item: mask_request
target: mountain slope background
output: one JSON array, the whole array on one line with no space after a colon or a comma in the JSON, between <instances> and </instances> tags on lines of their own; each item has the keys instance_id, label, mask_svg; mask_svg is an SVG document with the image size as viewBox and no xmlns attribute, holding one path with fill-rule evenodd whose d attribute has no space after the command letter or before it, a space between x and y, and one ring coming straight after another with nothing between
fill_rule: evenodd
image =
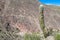
<instances>
[{"instance_id":1,"label":"mountain slope background","mask_svg":"<svg viewBox=\"0 0 60 40\"><path fill-rule=\"evenodd\" d=\"M44 14L46 27L51 27L55 29L59 29L60 27L60 20L59 22L60 18L59 16L60 14L60 8L59 10L60 7L58 6L54 6L48 5L45 9L45 10Z\"/></svg>"},{"instance_id":2,"label":"mountain slope background","mask_svg":"<svg viewBox=\"0 0 60 40\"><path fill-rule=\"evenodd\" d=\"M39 33L37 32L42 33L44 32L41 30L41 29L39 21L39 14L40 16L39 12L40 10L39 9L39 5L42 4L37 1L39 0L0 0L0 40L23 40L23 37L19 36L18 37L19 34L23 35L25 33ZM44 5L44 14L43 12L44 16L45 25L49 31L49 28L56 29L56 30L60 30L60 11L59 13L60 8L59 10L60 7L57 7L48 5ZM17 33L18 35L16 35Z\"/></svg>"}]
</instances>

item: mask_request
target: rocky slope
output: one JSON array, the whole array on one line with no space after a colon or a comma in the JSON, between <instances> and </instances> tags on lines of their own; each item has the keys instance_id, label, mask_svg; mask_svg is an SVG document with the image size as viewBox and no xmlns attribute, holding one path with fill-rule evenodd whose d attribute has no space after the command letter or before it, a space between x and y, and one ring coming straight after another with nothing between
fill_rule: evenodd
<instances>
[{"instance_id":1,"label":"rocky slope","mask_svg":"<svg viewBox=\"0 0 60 40\"><path fill-rule=\"evenodd\" d=\"M19 29L20 31L27 32L36 32L34 31L39 32L40 32L40 27L38 17L39 9L38 11L39 4L37 0L36 1L34 0L6 0L5 5L3 3L4 6L3 13L0 13L1 15L0 14L1 18L1 23L2 21L6 26L6 22L7 24L8 22L11 27L15 27ZM3 21L4 21L5 22L3 22Z\"/></svg>"},{"instance_id":2,"label":"rocky slope","mask_svg":"<svg viewBox=\"0 0 60 40\"><path fill-rule=\"evenodd\" d=\"M34 32L32 33L42 32L40 26L38 18L39 12L39 7L38 9L39 5L39 2L36 0L0 0L0 29L1 35L0 36L0 40L22 40L21 37L16 35L16 34L20 34L23 35L25 33L31 33Z\"/></svg>"},{"instance_id":3,"label":"rocky slope","mask_svg":"<svg viewBox=\"0 0 60 40\"><path fill-rule=\"evenodd\" d=\"M52 7L48 6L46 7L45 8L44 15L45 19L44 17L46 27L48 28L52 28L58 30L56 29L60 30L60 10L59 12L60 8L59 10L60 7L58 7L50 6Z\"/></svg>"},{"instance_id":4,"label":"rocky slope","mask_svg":"<svg viewBox=\"0 0 60 40\"><path fill-rule=\"evenodd\" d=\"M39 14L40 16L39 12L40 10L39 9L39 5L42 4L37 1L39 0L0 0L0 32L1 36L0 34L0 40L23 40L19 37L21 36L17 36L16 33L18 34L31 33L38 33L38 32L42 33L42 31L40 27L39 20ZM49 6L44 5L44 17L45 25L47 28L48 30L50 28L55 29L59 29L60 27L60 19L58 18L60 18L59 14L60 16L59 12L60 13L58 10L56 10L53 8Z\"/></svg>"}]
</instances>

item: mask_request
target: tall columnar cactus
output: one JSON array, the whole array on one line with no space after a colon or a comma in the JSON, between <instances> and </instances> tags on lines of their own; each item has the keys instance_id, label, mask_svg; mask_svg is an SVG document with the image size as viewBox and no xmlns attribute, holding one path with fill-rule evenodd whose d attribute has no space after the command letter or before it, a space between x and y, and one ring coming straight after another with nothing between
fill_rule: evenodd
<instances>
[{"instance_id":1,"label":"tall columnar cactus","mask_svg":"<svg viewBox=\"0 0 60 40\"><path fill-rule=\"evenodd\" d=\"M43 32L44 36L45 38L46 36L46 29L44 21L44 16L43 11L44 13L44 9L43 5L40 5L39 9L40 13L39 20L40 22L40 26Z\"/></svg>"},{"instance_id":2,"label":"tall columnar cactus","mask_svg":"<svg viewBox=\"0 0 60 40\"><path fill-rule=\"evenodd\" d=\"M39 19L40 23L40 26L43 32L45 38L50 35L52 34L52 29L47 30L46 26L45 28L44 17L44 12L43 14L44 10L44 9L43 5L40 5L39 9L40 13Z\"/></svg>"},{"instance_id":3,"label":"tall columnar cactus","mask_svg":"<svg viewBox=\"0 0 60 40\"><path fill-rule=\"evenodd\" d=\"M39 10L40 8L40 15L39 20L40 18L39 22L40 20L40 25L43 31L45 27L44 20L44 14L43 13L44 9L43 5L40 5Z\"/></svg>"},{"instance_id":4,"label":"tall columnar cactus","mask_svg":"<svg viewBox=\"0 0 60 40\"><path fill-rule=\"evenodd\" d=\"M40 39L45 40L44 34L43 30L44 31L45 26L44 21L44 17L43 13L44 9L43 5L41 5L39 6L40 16L39 15L40 27L41 27L43 34L42 32L40 36L43 38ZM41 35L42 35L43 36L41 36Z\"/></svg>"}]
</instances>

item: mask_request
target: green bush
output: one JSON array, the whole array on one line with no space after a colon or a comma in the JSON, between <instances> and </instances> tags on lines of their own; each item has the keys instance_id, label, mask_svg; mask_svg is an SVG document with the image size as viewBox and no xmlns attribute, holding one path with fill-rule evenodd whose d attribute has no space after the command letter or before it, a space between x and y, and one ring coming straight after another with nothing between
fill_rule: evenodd
<instances>
[{"instance_id":1,"label":"green bush","mask_svg":"<svg viewBox=\"0 0 60 40\"><path fill-rule=\"evenodd\" d=\"M55 40L60 40L60 34L56 34L55 36Z\"/></svg>"},{"instance_id":2,"label":"green bush","mask_svg":"<svg viewBox=\"0 0 60 40\"><path fill-rule=\"evenodd\" d=\"M25 34L24 36L24 40L41 40L40 37L40 35L34 34Z\"/></svg>"}]
</instances>

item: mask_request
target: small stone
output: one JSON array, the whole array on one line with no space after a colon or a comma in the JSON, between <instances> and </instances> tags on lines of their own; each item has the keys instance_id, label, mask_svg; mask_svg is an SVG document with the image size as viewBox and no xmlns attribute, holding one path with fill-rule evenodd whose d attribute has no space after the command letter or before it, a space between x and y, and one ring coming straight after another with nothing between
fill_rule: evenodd
<instances>
[{"instance_id":1,"label":"small stone","mask_svg":"<svg viewBox=\"0 0 60 40\"><path fill-rule=\"evenodd\" d=\"M49 36L45 39L48 40L54 40L54 36Z\"/></svg>"}]
</instances>

